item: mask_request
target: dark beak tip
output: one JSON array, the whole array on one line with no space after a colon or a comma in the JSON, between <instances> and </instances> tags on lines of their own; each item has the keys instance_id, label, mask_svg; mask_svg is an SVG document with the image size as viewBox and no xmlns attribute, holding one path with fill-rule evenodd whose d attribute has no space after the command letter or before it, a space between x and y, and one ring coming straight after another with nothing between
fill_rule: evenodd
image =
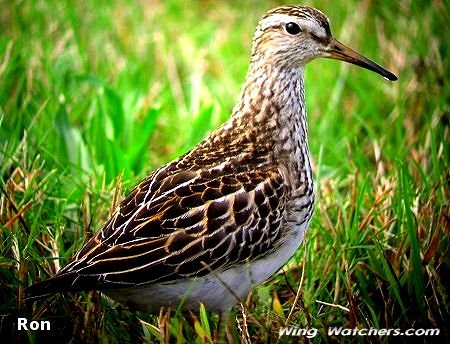
<instances>
[{"instance_id":1,"label":"dark beak tip","mask_svg":"<svg viewBox=\"0 0 450 344\"><path fill-rule=\"evenodd\" d=\"M398 78L395 74L391 73L390 74L388 78L389 81L397 81L398 79Z\"/></svg>"},{"instance_id":2,"label":"dark beak tip","mask_svg":"<svg viewBox=\"0 0 450 344\"><path fill-rule=\"evenodd\" d=\"M382 75L386 80L391 81L397 81L398 79L398 77L396 75L389 71L385 70L385 73L382 73L385 75Z\"/></svg>"}]
</instances>

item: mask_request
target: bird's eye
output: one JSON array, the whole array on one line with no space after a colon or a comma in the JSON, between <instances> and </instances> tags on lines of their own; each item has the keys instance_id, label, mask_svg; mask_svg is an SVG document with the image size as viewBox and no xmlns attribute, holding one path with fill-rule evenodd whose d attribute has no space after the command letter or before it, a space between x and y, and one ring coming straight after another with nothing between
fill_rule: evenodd
<instances>
[{"instance_id":1,"label":"bird's eye","mask_svg":"<svg viewBox=\"0 0 450 344\"><path fill-rule=\"evenodd\" d=\"M292 35L296 35L300 33L302 31L298 24L297 24L293 22L288 22L285 27L287 32Z\"/></svg>"}]
</instances>

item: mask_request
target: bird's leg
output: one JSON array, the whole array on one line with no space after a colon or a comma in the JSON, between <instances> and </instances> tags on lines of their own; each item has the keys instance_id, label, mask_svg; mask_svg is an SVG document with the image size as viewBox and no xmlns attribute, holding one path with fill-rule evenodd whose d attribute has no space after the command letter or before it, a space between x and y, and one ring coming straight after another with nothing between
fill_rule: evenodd
<instances>
[{"instance_id":1,"label":"bird's leg","mask_svg":"<svg viewBox=\"0 0 450 344\"><path fill-rule=\"evenodd\" d=\"M229 325L230 312L229 310L227 311L223 311L218 314L218 318L217 327L213 339L215 343L233 343L233 340L231 331L228 325Z\"/></svg>"}]
</instances>

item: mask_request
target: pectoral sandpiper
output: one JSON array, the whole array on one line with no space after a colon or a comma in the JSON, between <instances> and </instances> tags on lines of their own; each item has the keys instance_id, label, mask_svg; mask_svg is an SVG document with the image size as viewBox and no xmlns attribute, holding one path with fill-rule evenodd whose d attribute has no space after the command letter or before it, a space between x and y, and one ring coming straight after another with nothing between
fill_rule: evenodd
<instances>
[{"instance_id":1,"label":"pectoral sandpiper","mask_svg":"<svg viewBox=\"0 0 450 344\"><path fill-rule=\"evenodd\" d=\"M27 299L34 299L58 292L88 290L101 290L113 299L139 309L154 311L165 305L175 306L181 302L186 309L197 309L200 301L210 310L225 311L249 293L252 288L268 278L283 266L301 244L313 213L315 196L309 152L304 87L304 68L307 63L318 56L345 61L373 71L392 81L397 79L395 75L337 41L332 35L327 17L318 10L303 6L284 6L272 10L263 16L258 25L253 39L251 61L246 80L230 119L186 154L156 170L138 185L119 205L110 219L73 259L54 276L26 289Z\"/></svg>"}]
</instances>

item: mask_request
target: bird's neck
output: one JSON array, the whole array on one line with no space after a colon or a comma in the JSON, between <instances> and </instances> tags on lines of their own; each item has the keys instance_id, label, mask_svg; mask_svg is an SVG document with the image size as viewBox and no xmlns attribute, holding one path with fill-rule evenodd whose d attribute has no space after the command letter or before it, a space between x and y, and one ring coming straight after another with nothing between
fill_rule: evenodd
<instances>
[{"instance_id":1,"label":"bird's neck","mask_svg":"<svg viewBox=\"0 0 450 344\"><path fill-rule=\"evenodd\" d=\"M289 138L286 129L291 134L290 138L294 140L294 136L299 136L298 140L303 142L307 141L307 129L306 112L304 88L304 68L280 69L268 65L259 68L251 67L240 95L239 100L233 110L232 118L239 121L239 125L248 129L255 128L264 136L264 132L259 129L263 128L267 128L267 134L274 136L274 139L279 139L284 140Z\"/></svg>"},{"instance_id":2,"label":"bird's neck","mask_svg":"<svg viewBox=\"0 0 450 344\"><path fill-rule=\"evenodd\" d=\"M294 179L301 178L300 171L310 168L306 111L304 88L304 68L280 69L266 65L261 67L252 66L249 72L238 102L233 111L232 117L233 127L238 129L241 133L251 133L256 147L266 147L266 152L276 161L282 164L287 168L288 172Z\"/></svg>"}]
</instances>

